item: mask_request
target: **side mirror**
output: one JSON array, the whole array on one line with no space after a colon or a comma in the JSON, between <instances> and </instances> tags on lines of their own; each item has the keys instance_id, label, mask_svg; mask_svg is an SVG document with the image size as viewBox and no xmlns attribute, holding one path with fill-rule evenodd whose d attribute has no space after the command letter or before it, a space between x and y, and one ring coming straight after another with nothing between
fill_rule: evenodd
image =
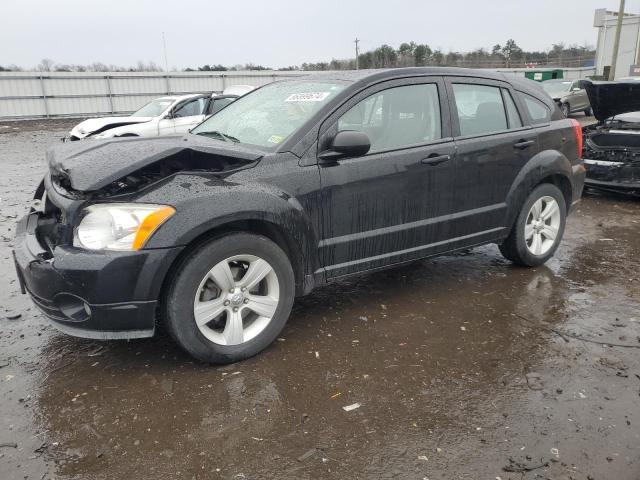
<instances>
[{"instance_id":1,"label":"side mirror","mask_svg":"<svg viewBox=\"0 0 640 480\"><path fill-rule=\"evenodd\" d=\"M371 143L369 138L366 133L360 131L350 130L344 130L338 132L332 140L330 148L319 155L319 159L324 163L332 163L341 158L358 157L366 154L371 149Z\"/></svg>"}]
</instances>

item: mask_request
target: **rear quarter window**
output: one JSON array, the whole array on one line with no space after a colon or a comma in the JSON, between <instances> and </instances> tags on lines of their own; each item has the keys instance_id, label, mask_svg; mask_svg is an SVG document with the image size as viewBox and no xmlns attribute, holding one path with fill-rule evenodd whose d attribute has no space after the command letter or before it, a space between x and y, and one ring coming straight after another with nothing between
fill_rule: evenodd
<instances>
[{"instance_id":1,"label":"rear quarter window","mask_svg":"<svg viewBox=\"0 0 640 480\"><path fill-rule=\"evenodd\" d=\"M541 101L530 95L521 92L519 93L528 112L533 124L541 124L550 122L551 118L551 111L547 105Z\"/></svg>"}]
</instances>

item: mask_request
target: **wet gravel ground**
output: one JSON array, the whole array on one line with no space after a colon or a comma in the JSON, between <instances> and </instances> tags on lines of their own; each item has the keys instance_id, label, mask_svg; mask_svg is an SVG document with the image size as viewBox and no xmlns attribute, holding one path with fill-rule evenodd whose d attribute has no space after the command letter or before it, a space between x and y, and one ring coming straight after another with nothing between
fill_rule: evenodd
<instances>
[{"instance_id":1,"label":"wet gravel ground","mask_svg":"<svg viewBox=\"0 0 640 480\"><path fill-rule=\"evenodd\" d=\"M555 258L542 268L513 268L493 245L352 279L323 288L298 301L281 338L265 352L249 361L220 368L196 364L163 335L148 340L101 343L58 334L19 291L10 256L16 216L22 215L45 168L43 150L63 135L75 121L0 123L0 270L3 280L0 295L0 479L167 479L318 479L373 478L431 479L639 479L640 471L640 201L588 195L568 222L564 241ZM342 407L361 404L349 412Z\"/></svg>"}]
</instances>

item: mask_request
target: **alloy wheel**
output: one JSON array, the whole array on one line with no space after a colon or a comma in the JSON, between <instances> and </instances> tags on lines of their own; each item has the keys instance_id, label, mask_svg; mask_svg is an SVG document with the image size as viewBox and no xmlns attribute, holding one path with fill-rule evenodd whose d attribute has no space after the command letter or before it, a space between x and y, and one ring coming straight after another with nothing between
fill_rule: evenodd
<instances>
[{"instance_id":1,"label":"alloy wheel","mask_svg":"<svg viewBox=\"0 0 640 480\"><path fill-rule=\"evenodd\" d=\"M193 311L196 324L201 333L211 342L221 345L239 345L249 341L261 333L270 323L276 311L279 301L279 281L273 268L265 259L252 255L237 255L219 262L207 273L198 286L194 300Z\"/></svg>"},{"instance_id":2,"label":"alloy wheel","mask_svg":"<svg viewBox=\"0 0 640 480\"><path fill-rule=\"evenodd\" d=\"M561 215L560 208L556 200L550 196L543 196L534 203L529 211L525 225L524 237L527 248L533 255L540 256L546 254L554 245L560 228L561 220Z\"/></svg>"}]
</instances>

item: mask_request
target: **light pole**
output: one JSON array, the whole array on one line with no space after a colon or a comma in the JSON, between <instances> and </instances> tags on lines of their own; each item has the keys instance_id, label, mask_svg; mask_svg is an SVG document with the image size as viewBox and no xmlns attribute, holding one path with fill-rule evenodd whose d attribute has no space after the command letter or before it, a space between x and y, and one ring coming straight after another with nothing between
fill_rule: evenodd
<instances>
[{"instance_id":1,"label":"light pole","mask_svg":"<svg viewBox=\"0 0 640 480\"><path fill-rule=\"evenodd\" d=\"M358 70L359 68L359 52L358 45L360 41L357 37L354 42L355 44L355 69Z\"/></svg>"},{"instance_id":2,"label":"light pole","mask_svg":"<svg viewBox=\"0 0 640 480\"><path fill-rule=\"evenodd\" d=\"M612 82L615 78L615 74L617 65L617 59L618 55L622 24L624 14L625 4L625 0L620 0L620 5L618 15L614 41L612 62L608 80Z\"/></svg>"}]
</instances>

